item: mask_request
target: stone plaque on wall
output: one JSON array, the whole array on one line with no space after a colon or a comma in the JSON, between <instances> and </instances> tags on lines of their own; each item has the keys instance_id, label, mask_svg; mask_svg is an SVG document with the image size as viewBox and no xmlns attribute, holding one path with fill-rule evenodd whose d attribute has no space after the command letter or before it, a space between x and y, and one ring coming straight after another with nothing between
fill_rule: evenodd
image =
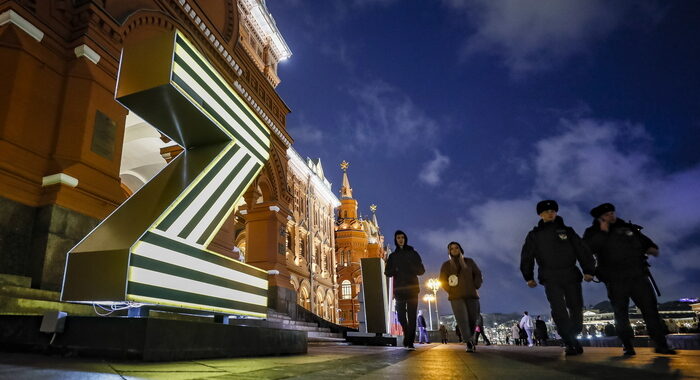
<instances>
[{"instance_id":1,"label":"stone plaque on wall","mask_svg":"<svg viewBox=\"0 0 700 380\"><path fill-rule=\"evenodd\" d=\"M102 112L97 109L95 117L91 147L91 150L101 156L111 160L113 158L115 141L116 127L115 122Z\"/></svg>"}]
</instances>

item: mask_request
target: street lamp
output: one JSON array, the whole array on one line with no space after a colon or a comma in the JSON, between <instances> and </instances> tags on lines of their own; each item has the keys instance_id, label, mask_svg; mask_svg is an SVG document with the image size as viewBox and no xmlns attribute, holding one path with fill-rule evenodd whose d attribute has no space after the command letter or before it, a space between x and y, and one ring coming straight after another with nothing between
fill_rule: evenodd
<instances>
[{"instance_id":1,"label":"street lamp","mask_svg":"<svg viewBox=\"0 0 700 380\"><path fill-rule=\"evenodd\" d=\"M428 294L426 294L423 298L424 301L428 303L429 311L429 322L432 330L432 315L430 302L434 300L436 300L435 299L434 295Z\"/></svg>"},{"instance_id":2,"label":"street lamp","mask_svg":"<svg viewBox=\"0 0 700 380\"><path fill-rule=\"evenodd\" d=\"M427 284L428 288L432 290L434 298L436 311L437 321L438 325L439 323L439 314L437 302L437 292L441 285L440 281L436 278L432 278L428 280ZM432 327L432 322L431 324L431 329Z\"/></svg>"}]
</instances>

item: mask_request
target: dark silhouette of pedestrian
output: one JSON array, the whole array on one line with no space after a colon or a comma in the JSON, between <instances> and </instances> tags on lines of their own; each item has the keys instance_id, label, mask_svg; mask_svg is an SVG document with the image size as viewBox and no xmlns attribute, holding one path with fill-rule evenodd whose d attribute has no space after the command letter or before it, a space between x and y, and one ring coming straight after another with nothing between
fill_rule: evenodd
<instances>
[{"instance_id":1,"label":"dark silhouette of pedestrian","mask_svg":"<svg viewBox=\"0 0 700 380\"><path fill-rule=\"evenodd\" d=\"M448 342L448 332L446 327L444 324L440 323L439 331L441 339L441 343L443 344L447 344Z\"/></svg>"},{"instance_id":2,"label":"dark silhouette of pedestrian","mask_svg":"<svg viewBox=\"0 0 700 380\"><path fill-rule=\"evenodd\" d=\"M419 287L418 276L424 274L425 270L420 255L409 245L407 236L403 231L397 230L394 236L395 250L389 255L385 269L385 275L393 278L393 289L396 306L397 317L404 333L404 347L410 350L415 350L414 344L416 328Z\"/></svg>"},{"instance_id":3,"label":"dark silhouette of pedestrian","mask_svg":"<svg viewBox=\"0 0 700 380\"><path fill-rule=\"evenodd\" d=\"M478 346L478 340L479 336L481 336L487 346L491 345L491 344L488 338L485 333L483 318L481 314L477 317L477 319L474 338L474 344Z\"/></svg>"},{"instance_id":4,"label":"dark silhouette of pedestrian","mask_svg":"<svg viewBox=\"0 0 700 380\"><path fill-rule=\"evenodd\" d=\"M537 315L535 322L535 336L537 343L537 345L542 346L547 346L548 335L547 328L545 321L541 319L541 316Z\"/></svg>"},{"instance_id":5,"label":"dark silhouette of pedestrian","mask_svg":"<svg viewBox=\"0 0 700 380\"><path fill-rule=\"evenodd\" d=\"M545 200L537 203L536 210L541 219L536 227L528 233L522 249L520 269L528 286L532 288L537 286L534 276L534 267L536 262L538 267L538 280L545 288L545 293L550 304L552 317L564 344L566 355L575 355L583 353L583 348L576 338L583 328L583 301L581 281L592 281L595 269L595 260L574 229L565 225L563 219L557 215L559 207L555 200ZM583 275L576 265L577 261L583 270Z\"/></svg>"},{"instance_id":6,"label":"dark silhouette of pedestrian","mask_svg":"<svg viewBox=\"0 0 700 380\"><path fill-rule=\"evenodd\" d=\"M632 342L634 334L629 318L629 304L630 298L641 311L650 337L654 343L656 353L667 354L677 353L667 345L663 322L659 316L657 298L648 266L647 255L658 256L659 252L658 247L650 238L640 232L643 227L625 222L617 217L614 205L607 202L592 209L590 213L593 218L593 224L584 232L584 239L597 258L596 276L605 284L614 314L616 332L623 345L623 355L636 355Z\"/></svg>"},{"instance_id":7,"label":"dark silhouette of pedestrian","mask_svg":"<svg viewBox=\"0 0 700 380\"><path fill-rule=\"evenodd\" d=\"M420 310L418 312L418 318L417 322L419 331L419 343L421 344L425 344L430 343L429 338L427 332L427 324L425 319L422 314L423 312L424 311Z\"/></svg>"}]
</instances>

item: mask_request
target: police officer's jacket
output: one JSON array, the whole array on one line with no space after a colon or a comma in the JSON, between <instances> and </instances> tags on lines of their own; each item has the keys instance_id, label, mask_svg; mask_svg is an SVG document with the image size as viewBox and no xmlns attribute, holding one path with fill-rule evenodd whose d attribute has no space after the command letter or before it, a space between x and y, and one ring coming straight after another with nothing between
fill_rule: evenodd
<instances>
[{"instance_id":1,"label":"police officer's jacket","mask_svg":"<svg viewBox=\"0 0 700 380\"><path fill-rule=\"evenodd\" d=\"M659 248L652 240L639 231L640 227L626 222L618 218L615 224L610 224L608 232L601 230L599 222L595 219L591 227L587 228L584 234L584 240L596 256L597 260L596 275L602 281L607 282L618 279L624 279L647 274L648 270L645 254L650 247Z\"/></svg>"},{"instance_id":2,"label":"police officer's jacket","mask_svg":"<svg viewBox=\"0 0 700 380\"><path fill-rule=\"evenodd\" d=\"M554 221L545 223L542 219L528 234L522 247L520 268L523 276L526 281L534 280L534 265L537 261L539 282L543 284L554 283L580 282L582 278L581 272L576 265L577 260L585 273L593 276L595 268L595 262L592 255L575 231L570 227L565 225L561 217L557 216Z\"/></svg>"}]
</instances>

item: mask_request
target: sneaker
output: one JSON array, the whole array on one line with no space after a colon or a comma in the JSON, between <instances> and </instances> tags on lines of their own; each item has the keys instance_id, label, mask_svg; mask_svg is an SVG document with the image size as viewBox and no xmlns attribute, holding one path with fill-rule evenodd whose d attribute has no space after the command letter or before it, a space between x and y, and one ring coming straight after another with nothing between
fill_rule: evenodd
<instances>
[{"instance_id":1,"label":"sneaker","mask_svg":"<svg viewBox=\"0 0 700 380\"><path fill-rule=\"evenodd\" d=\"M407 350L412 351L416 350L415 346L413 344L409 344L406 348Z\"/></svg>"},{"instance_id":2,"label":"sneaker","mask_svg":"<svg viewBox=\"0 0 700 380\"><path fill-rule=\"evenodd\" d=\"M564 352L565 354L565 356L573 356L578 354L578 353L575 347L568 345L567 345Z\"/></svg>"},{"instance_id":3,"label":"sneaker","mask_svg":"<svg viewBox=\"0 0 700 380\"><path fill-rule=\"evenodd\" d=\"M632 345L628 346L624 346L623 349L623 355L626 356L631 356L636 355L636 353Z\"/></svg>"},{"instance_id":4,"label":"sneaker","mask_svg":"<svg viewBox=\"0 0 700 380\"><path fill-rule=\"evenodd\" d=\"M532 347L535 345L533 344L528 344L528 347Z\"/></svg>"},{"instance_id":5,"label":"sneaker","mask_svg":"<svg viewBox=\"0 0 700 380\"><path fill-rule=\"evenodd\" d=\"M667 347L659 347L655 348L654 352L660 354L675 355L677 352L673 349L670 348L666 346Z\"/></svg>"}]
</instances>

